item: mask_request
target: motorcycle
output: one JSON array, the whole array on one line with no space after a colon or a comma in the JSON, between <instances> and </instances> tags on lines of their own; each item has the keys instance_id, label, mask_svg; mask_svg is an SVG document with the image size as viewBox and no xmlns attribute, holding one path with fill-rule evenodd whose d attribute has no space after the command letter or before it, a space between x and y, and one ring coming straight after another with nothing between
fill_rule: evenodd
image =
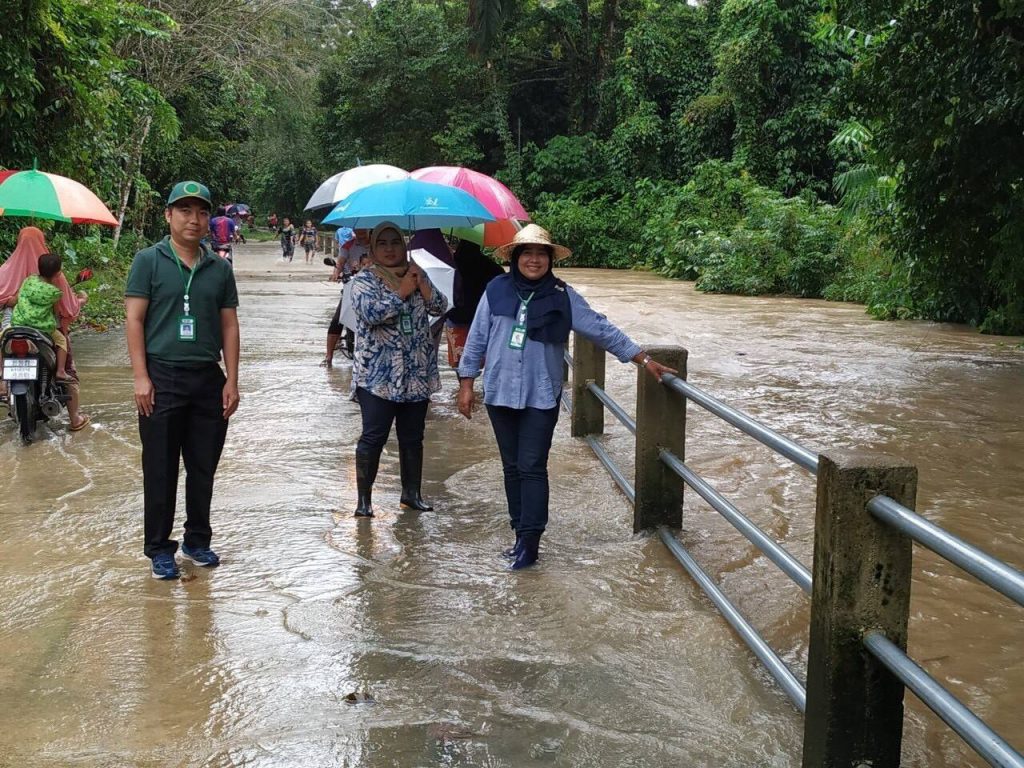
<instances>
[{"instance_id":1,"label":"motorcycle","mask_svg":"<svg viewBox=\"0 0 1024 768\"><path fill-rule=\"evenodd\" d=\"M343 356L349 360L353 359L354 353L354 348L355 334L353 330L346 327L342 337L336 347L336 351L340 351ZM341 273L339 277L342 287L342 295L344 295L345 287L354 275L347 273ZM335 267L337 263L333 257L328 256L323 259L324 264L331 267Z\"/></svg>"},{"instance_id":2,"label":"motorcycle","mask_svg":"<svg viewBox=\"0 0 1024 768\"><path fill-rule=\"evenodd\" d=\"M0 333L0 379L7 384L9 413L18 426L21 438L26 445L35 439L37 423L56 417L71 399L68 383L56 378L56 348L49 334L25 326L11 326ZM85 269L78 273L74 285L76 286L92 277L91 269Z\"/></svg>"},{"instance_id":3,"label":"motorcycle","mask_svg":"<svg viewBox=\"0 0 1024 768\"><path fill-rule=\"evenodd\" d=\"M219 243L213 245L212 248L215 255L226 260L233 268L233 251L231 243Z\"/></svg>"},{"instance_id":4,"label":"motorcycle","mask_svg":"<svg viewBox=\"0 0 1024 768\"><path fill-rule=\"evenodd\" d=\"M67 383L56 379L56 349L49 335L29 327L13 326L5 331L0 339L0 365L2 369L2 379L7 383L10 415L17 423L22 441L27 444L34 440L37 422L46 421L57 416L70 399Z\"/></svg>"}]
</instances>

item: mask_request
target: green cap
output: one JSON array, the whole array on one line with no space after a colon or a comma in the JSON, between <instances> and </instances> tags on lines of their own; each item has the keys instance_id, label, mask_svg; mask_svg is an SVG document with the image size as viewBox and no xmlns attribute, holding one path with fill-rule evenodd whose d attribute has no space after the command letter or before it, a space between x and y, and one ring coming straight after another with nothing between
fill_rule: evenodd
<instances>
[{"instance_id":1,"label":"green cap","mask_svg":"<svg viewBox=\"0 0 1024 768\"><path fill-rule=\"evenodd\" d=\"M200 183L193 181L183 181L178 183L173 187L167 200L167 207L183 199L190 198L195 198L205 202L208 206L212 208L211 196L207 187Z\"/></svg>"}]
</instances>

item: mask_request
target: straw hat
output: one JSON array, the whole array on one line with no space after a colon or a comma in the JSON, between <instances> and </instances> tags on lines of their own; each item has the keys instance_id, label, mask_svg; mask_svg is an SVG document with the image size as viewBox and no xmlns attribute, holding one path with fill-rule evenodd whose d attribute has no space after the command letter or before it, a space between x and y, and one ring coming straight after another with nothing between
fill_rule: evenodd
<instances>
[{"instance_id":1,"label":"straw hat","mask_svg":"<svg viewBox=\"0 0 1024 768\"><path fill-rule=\"evenodd\" d=\"M569 258L572 254L571 250L564 246L553 243L549 232L536 224L529 224L516 233L511 243L498 247L493 254L500 260L509 261L514 248L521 245L540 245L550 247L553 251L553 261L557 262Z\"/></svg>"}]
</instances>

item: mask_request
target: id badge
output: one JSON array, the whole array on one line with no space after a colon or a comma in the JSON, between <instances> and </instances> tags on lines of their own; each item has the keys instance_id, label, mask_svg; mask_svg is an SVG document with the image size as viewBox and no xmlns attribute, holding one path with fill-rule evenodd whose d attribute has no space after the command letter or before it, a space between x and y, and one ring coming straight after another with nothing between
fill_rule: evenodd
<instances>
[{"instance_id":1,"label":"id badge","mask_svg":"<svg viewBox=\"0 0 1024 768\"><path fill-rule=\"evenodd\" d=\"M513 326L508 345L512 350L521 350L525 347L526 333L526 326L522 324L517 324Z\"/></svg>"},{"instance_id":2,"label":"id badge","mask_svg":"<svg viewBox=\"0 0 1024 768\"><path fill-rule=\"evenodd\" d=\"M403 310L400 314L399 322L401 333L405 335L412 335L413 329L411 313L407 310Z\"/></svg>"},{"instance_id":3,"label":"id badge","mask_svg":"<svg viewBox=\"0 0 1024 768\"><path fill-rule=\"evenodd\" d=\"M179 317L178 340L184 342L194 342L196 339L195 317L188 315L183 315Z\"/></svg>"}]
</instances>

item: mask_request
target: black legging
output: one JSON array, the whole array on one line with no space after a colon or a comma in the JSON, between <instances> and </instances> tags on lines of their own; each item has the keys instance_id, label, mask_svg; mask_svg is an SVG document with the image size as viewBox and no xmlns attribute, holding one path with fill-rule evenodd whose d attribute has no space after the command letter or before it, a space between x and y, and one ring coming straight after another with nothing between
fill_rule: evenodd
<instances>
[{"instance_id":1,"label":"black legging","mask_svg":"<svg viewBox=\"0 0 1024 768\"><path fill-rule=\"evenodd\" d=\"M357 391L357 397L361 407L362 421L362 433L357 444L356 452L368 454L378 454L385 444L390 434L392 423L395 424L400 447L416 447L422 445L425 427L425 419L429 401L397 402L381 398L360 387Z\"/></svg>"}]
</instances>

